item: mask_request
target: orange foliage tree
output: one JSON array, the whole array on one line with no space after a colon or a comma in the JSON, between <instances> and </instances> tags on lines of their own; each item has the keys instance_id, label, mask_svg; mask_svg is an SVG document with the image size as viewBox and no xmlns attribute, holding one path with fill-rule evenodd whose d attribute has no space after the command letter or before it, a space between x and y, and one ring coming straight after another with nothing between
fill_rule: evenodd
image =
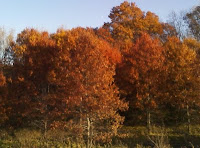
<instances>
[{"instance_id":1,"label":"orange foliage tree","mask_svg":"<svg viewBox=\"0 0 200 148\"><path fill-rule=\"evenodd\" d=\"M120 6L113 7L109 16L110 20L111 18L111 23L107 23L103 26L110 28L111 31L114 38L114 39L126 41L127 40L135 40L139 37L140 33L145 32L153 36L161 35L163 32L162 24L159 22L159 18L154 13L150 12L144 13L141 9L137 7L135 3L130 3L126 1L122 3L121 2Z\"/></svg>"},{"instance_id":2,"label":"orange foliage tree","mask_svg":"<svg viewBox=\"0 0 200 148\"><path fill-rule=\"evenodd\" d=\"M90 146L93 140L101 140L105 142L111 140L110 138L117 133L117 128L123 123L123 118L118 113L118 111L127 109L127 104L119 99L118 89L114 84L115 64L121 60L120 53L106 41L96 36L92 29L77 28L70 31L66 31L61 29L57 31L57 33L49 35L47 32L42 32L32 29L27 29L18 35L17 41L13 44L12 48L15 56L13 64L12 90L13 90L11 97L13 102L11 106L13 110L12 115L24 121L30 122L30 118L33 121L42 124L45 132L52 126L56 127L60 124L70 121L79 126L79 127L88 138L88 145Z\"/></svg>"},{"instance_id":3,"label":"orange foliage tree","mask_svg":"<svg viewBox=\"0 0 200 148\"><path fill-rule=\"evenodd\" d=\"M53 72L54 78L53 82L58 85L59 89L58 91L58 95L63 97L63 101L64 99L68 108L67 112L72 115L72 121L80 125L83 132L87 132L87 145L90 147L92 140L101 140L105 142L110 140L110 138L115 134L117 134L117 129L120 125L122 123L123 119L118 113L119 110L123 110L127 108L127 104L120 100L117 88L113 83L114 80L113 77L115 73L115 63L121 58L116 54L112 54L114 50L106 41L98 38L91 29L76 28L70 31L59 30L56 34L53 35L53 39L55 40L58 47L61 51L58 57L56 70Z\"/></svg>"},{"instance_id":4,"label":"orange foliage tree","mask_svg":"<svg viewBox=\"0 0 200 148\"><path fill-rule=\"evenodd\" d=\"M5 104L6 106L7 92L6 84L6 80L5 76L4 76L2 71L0 71L0 118L1 116L0 120L0 124L4 123L4 122L7 118L6 108Z\"/></svg>"},{"instance_id":5,"label":"orange foliage tree","mask_svg":"<svg viewBox=\"0 0 200 148\"><path fill-rule=\"evenodd\" d=\"M50 82L49 78L49 74L55 67L54 58L58 52L55 47L55 42L51 39L49 34L46 32L40 32L36 30L32 29L27 29L18 35L17 42L13 44L12 48L15 54L13 66L13 70L14 74L12 78L12 87L13 93L12 91L13 96L11 96L12 100L13 115L17 116L25 121L30 122L30 118L33 122L30 124L37 123L38 127L43 127L45 134L50 124L61 114L59 113L63 110L62 106L62 102L58 99L60 98L55 98L55 87Z\"/></svg>"},{"instance_id":6,"label":"orange foliage tree","mask_svg":"<svg viewBox=\"0 0 200 148\"><path fill-rule=\"evenodd\" d=\"M182 43L179 39L175 37L168 38L168 41L164 44L166 65L166 72L165 79L166 77L165 83L163 86L165 93L165 101L169 103L173 106L175 106L181 108L185 108L187 109L188 127L188 132L190 132L190 118L189 107L193 105L194 103L198 104L199 90L198 88L199 86L198 66L196 62L196 52L190 48L188 47L193 47L189 43L188 41L184 43Z\"/></svg>"},{"instance_id":7,"label":"orange foliage tree","mask_svg":"<svg viewBox=\"0 0 200 148\"><path fill-rule=\"evenodd\" d=\"M148 129L150 126L150 113L151 109L156 108L159 102L160 93L159 88L161 77L161 73L163 66L164 57L163 53L163 49L159 41L159 40L150 38L152 37L144 32L132 46L129 50L123 53L123 60L121 64L117 67L117 71L116 80L122 94L126 97L129 102L131 108L138 108L144 110L146 110L147 114L147 121Z\"/></svg>"}]
</instances>

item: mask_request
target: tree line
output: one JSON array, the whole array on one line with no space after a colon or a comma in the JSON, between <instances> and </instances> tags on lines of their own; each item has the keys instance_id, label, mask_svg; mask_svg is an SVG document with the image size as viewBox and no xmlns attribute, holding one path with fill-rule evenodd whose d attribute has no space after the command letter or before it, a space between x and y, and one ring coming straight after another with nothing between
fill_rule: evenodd
<instances>
[{"instance_id":1,"label":"tree line","mask_svg":"<svg viewBox=\"0 0 200 148\"><path fill-rule=\"evenodd\" d=\"M0 124L2 128L13 129L28 127L37 128L41 129L45 135L48 130L57 128L69 131L72 137L78 137L86 140L88 147L95 141L105 143L111 141L113 136L118 135L117 131L123 124L132 126L145 124L150 132L152 122L156 124L174 125L187 123L189 133L191 123L199 123L199 110L200 100L199 96L200 74L200 65L199 18L200 10L198 6L186 13L182 19L186 25L187 34L182 35L183 31L174 23L165 23L160 21L158 16L151 12L145 12L138 8L136 4L125 1L111 10L109 17L112 20L99 28L74 28L70 30L58 29L56 33L49 33L45 31L39 31L35 29L26 29L19 33L16 40L12 39L11 35L7 35L2 34L1 44L2 54L0 65Z\"/></svg>"}]
</instances>

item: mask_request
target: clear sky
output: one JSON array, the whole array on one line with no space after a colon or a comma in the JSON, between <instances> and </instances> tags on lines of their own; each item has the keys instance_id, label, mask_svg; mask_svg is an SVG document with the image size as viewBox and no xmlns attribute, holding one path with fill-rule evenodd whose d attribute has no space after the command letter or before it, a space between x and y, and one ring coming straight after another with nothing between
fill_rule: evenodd
<instances>
[{"instance_id":1,"label":"clear sky","mask_svg":"<svg viewBox=\"0 0 200 148\"><path fill-rule=\"evenodd\" d=\"M27 27L29 28L32 27L42 30L47 30L51 32L55 32L59 26L68 29L79 26L86 27L97 27L101 26L105 22L109 21L108 15L113 7L119 5L124 1L122 0L0 0L0 27L4 27L6 29L14 29L16 34L18 33ZM196 5L200 4L200 0L127 0L130 2L135 2L144 12L149 10L155 13L164 21L172 10L177 11L186 10Z\"/></svg>"}]
</instances>

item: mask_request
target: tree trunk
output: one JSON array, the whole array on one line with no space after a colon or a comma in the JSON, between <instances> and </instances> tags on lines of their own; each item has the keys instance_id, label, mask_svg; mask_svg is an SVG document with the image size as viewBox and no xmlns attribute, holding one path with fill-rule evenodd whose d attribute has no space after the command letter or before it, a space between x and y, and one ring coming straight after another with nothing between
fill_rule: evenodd
<instances>
[{"instance_id":1,"label":"tree trunk","mask_svg":"<svg viewBox=\"0 0 200 148\"><path fill-rule=\"evenodd\" d=\"M190 118L189 105L187 105L187 122L188 128L187 126L188 130L188 134L192 133L191 132L191 122Z\"/></svg>"},{"instance_id":2,"label":"tree trunk","mask_svg":"<svg viewBox=\"0 0 200 148\"><path fill-rule=\"evenodd\" d=\"M44 120L44 137L46 140L47 130L47 120Z\"/></svg>"},{"instance_id":3,"label":"tree trunk","mask_svg":"<svg viewBox=\"0 0 200 148\"><path fill-rule=\"evenodd\" d=\"M151 132L151 114L149 110L147 110L147 128L149 135Z\"/></svg>"},{"instance_id":4,"label":"tree trunk","mask_svg":"<svg viewBox=\"0 0 200 148\"><path fill-rule=\"evenodd\" d=\"M91 135L92 137L91 132L91 122L89 117L87 117L87 148L91 148L92 147L91 138L92 140Z\"/></svg>"}]
</instances>

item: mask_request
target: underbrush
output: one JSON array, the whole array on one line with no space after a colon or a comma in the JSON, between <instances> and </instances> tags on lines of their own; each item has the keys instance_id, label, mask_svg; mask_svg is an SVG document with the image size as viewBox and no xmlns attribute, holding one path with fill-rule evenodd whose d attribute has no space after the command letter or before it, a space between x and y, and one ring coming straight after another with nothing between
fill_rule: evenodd
<instances>
[{"instance_id":1,"label":"underbrush","mask_svg":"<svg viewBox=\"0 0 200 148\"><path fill-rule=\"evenodd\" d=\"M133 127L129 127L125 126L119 130L119 136L113 137L113 138L111 143L103 144L97 143L92 146L95 148L152 148L150 147L159 148L167 148L174 147L172 148L185 147L196 147L200 146L200 126L196 125L192 126L191 135L187 134L187 131L185 126L162 128L164 127L152 127L151 132L152 133L148 133L146 127L141 126ZM47 132L46 136L45 138L43 134L40 130L26 129L19 129L9 133L5 130L0 130L0 147L3 148L53 148L86 148L86 142L82 139L74 137L71 137L67 131L59 130L51 130Z\"/></svg>"},{"instance_id":2,"label":"underbrush","mask_svg":"<svg viewBox=\"0 0 200 148\"><path fill-rule=\"evenodd\" d=\"M19 129L15 131L14 132L12 136L7 132L5 130L1 130L0 135L0 148L69 148L84 148L86 147L86 143L82 139L69 137L69 133L67 131L57 130L51 130L47 132L46 136L45 138L41 131L37 130L27 129ZM110 147L119 148L124 148L128 147L119 142L114 145L110 143L106 144L97 144L93 146L96 148Z\"/></svg>"}]
</instances>

